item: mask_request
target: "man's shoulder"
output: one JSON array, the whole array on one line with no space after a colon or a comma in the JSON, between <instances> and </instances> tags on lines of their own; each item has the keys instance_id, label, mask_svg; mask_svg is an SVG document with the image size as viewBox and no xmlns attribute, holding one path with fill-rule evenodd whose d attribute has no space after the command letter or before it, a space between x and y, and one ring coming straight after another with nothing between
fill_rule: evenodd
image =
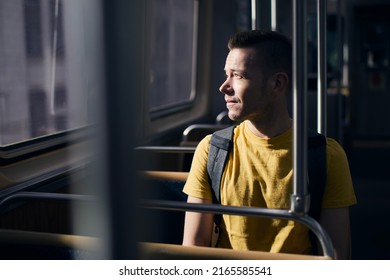
<instances>
[{"instance_id":1,"label":"man's shoulder","mask_svg":"<svg viewBox=\"0 0 390 280\"><path fill-rule=\"evenodd\" d=\"M326 149L328 162L342 162L346 161L347 163L348 159L346 153L344 149L335 139L327 137L326 139L327 141L327 147Z\"/></svg>"},{"instance_id":2,"label":"man's shoulder","mask_svg":"<svg viewBox=\"0 0 390 280\"><path fill-rule=\"evenodd\" d=\"M198 144L196 149L198 150L200 149L208 151L209 149L210 144L212 136L212 134L208 134L210 135L206 135Z\"/></svg>"},{"instance_id":3,"label":"man's shoulder","mask_svg":"<svg viewBox=\"0 0 390 280\"><path fill-rule=\"evenodd\" d=\"M327 150L330 152L338 153L340 152L344 153L344 149L343 148L338 142L338 141L332 138L328 137L326 137Z\"/></svg>"}]
</instances>

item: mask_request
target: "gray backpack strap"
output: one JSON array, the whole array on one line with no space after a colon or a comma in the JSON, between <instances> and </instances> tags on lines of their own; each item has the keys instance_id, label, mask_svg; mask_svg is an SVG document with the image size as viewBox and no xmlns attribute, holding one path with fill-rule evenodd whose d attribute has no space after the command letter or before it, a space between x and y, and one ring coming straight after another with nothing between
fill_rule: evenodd
<instances>
[{"instance_id":1,"label":"gray backpack strap","mask_svg":"<svg viewBox=\"0 0 390 280\"><path fill-rule=\"evenodd\" d=\"M225 165L230 151L233 146L233 136L234 126L231 126L224 129L214 132L211 139L210 148L208 156L207 169L209 177L209 181L211 185L212 189L213 197L213 202L220 204L220 188L221 180Z\"/></svg>"},{"instance_id":2,"label":"gray backpack strap","mask_svg":"<svg viewBox=\"0 0 390 280\"><path fill-rule=\"evenodd\" d=\"M220 191L220 187L222 176L229 153L233 146L233 138L234 126L231 126L224 129L214 132L211 138L210 147L208 156L207 169L209 180L212 190L213 199L213 203L217 204L221 204ZM216 247L219 241L220 230L220 226L222 219L222 214L214 214L214 228L212 238L212 242L211 246Z\"/></svg>"}]
</instances>

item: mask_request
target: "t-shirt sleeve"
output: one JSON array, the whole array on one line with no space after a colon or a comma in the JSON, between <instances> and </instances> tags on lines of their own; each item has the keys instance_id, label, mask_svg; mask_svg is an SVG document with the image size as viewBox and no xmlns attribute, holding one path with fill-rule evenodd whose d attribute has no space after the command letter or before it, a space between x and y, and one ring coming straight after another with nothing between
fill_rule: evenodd
<instances>
[{"instance_id":1,"label":"t-shirt sleeve","mask_svg":"<svg viewBox=\"0 0 390 280\"><path fill-rule=\"evenodd\" d=\"M327 141L327 179L323 202L323 208L332 208L347 207L356 204L357 202L354 190L347 157L343 149L334 139L328 138Z\"/></svg>"},{"instance_id":2,"label":"t-shirt sleeve","mask_svg":"<svg viewBox=\"0 0 390 280\"><path fill-rule=\"evenodd\" d=\"M208 135L199 143L195 151L191 167L188 178L183 189L183 192L190 196L203 199L207 199L212 200L212 194L211 189L208 178L207 169L207 162L209 149L210 145L211 135Z\"/></svg>"}]
</instances>

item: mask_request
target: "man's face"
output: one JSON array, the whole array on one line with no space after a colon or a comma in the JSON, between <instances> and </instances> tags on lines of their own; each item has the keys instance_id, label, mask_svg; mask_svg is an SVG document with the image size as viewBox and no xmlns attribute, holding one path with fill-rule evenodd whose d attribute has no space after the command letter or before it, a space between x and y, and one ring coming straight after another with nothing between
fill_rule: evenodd
<instances>
[{"instance_id":1,"label":"man's face","mask_svg":"<svg viewBox=\"0 0 390 280\"><path fill-rule=\"evenodd\" d=\"M262 119L265 113L269 110L270 100L268 81L265 76L265 73L261 71L260 62L258 58L255 54L255 50L251 48L235 48L230 51L227 57L225 66L226 80L220 87L220 91L225 94L225 99L227 108L229 111L229 118L235 121L241 121L246 119L258 121Z\"/></svg>"}]
</instances>

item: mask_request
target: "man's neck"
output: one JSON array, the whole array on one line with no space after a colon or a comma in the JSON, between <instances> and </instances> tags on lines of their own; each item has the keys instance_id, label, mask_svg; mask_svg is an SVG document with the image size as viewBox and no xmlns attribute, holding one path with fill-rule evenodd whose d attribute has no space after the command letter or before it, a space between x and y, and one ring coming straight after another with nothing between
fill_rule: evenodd
<instances>
[{"instance_id":1,"label":"man's neck","mask_svg":"<svg viewBox=\"0 0 390 280\"><path fill-rule=\"evenodd\" d=\"M271 126L271 124L255 124L257 123L250 120L247 121L247 123L248 127L253 134L259 137L268 139L282 134L288 130L292 127L292 119L288 117L283 119L278 122L274 122Z\"/></svg>"}]
</instances>

